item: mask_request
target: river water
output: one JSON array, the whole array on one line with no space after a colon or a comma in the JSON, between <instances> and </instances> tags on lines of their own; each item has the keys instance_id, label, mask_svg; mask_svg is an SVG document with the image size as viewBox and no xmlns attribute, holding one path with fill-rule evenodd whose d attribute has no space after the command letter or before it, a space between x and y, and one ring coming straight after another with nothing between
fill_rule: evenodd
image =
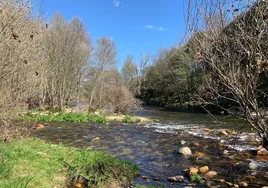
<instances>
[{"instance_id":1,"label":"river water","mask_svg":"<svg viewBox=\"0 0 268 188\"><path fill-rule=\"evenodd\" d=\"M184 170L193 166L202 166L206 165L212 170L218 172L216 179L224 179L229 182L237 184L242 181L246 181L250 187L261 187L268 184L268 157L257 156L255 152L259 143L258 137L245 122L239 119L235 118L219 116L214 117L204 114L173 112L150 108L135 113L136 115L153 117L161 120L157 123L139 124L117 124L71 123L49 123L45 129L37 130L33 130L32 134L40 138L56 143L60 142L68 146L83 147L92 147L94 150L103 151L119 158L127 160L137 164L141 171L141 175L134 180L133 185L152 185L168 187L184 187L188 186L195 187L207 187L203 185L194 185L186 177L184 183L170 183L167 178L173 176L184 175ZM188 147L192 150L193 155L187 158L177 152L183 145ZM221 183L216 180L209 180L208 184L223 187L228 187L226 183ZM102 140L95 142L90 141L97 136ZM221 134L223 129L227 130L228 136ZM150 179L143 179L142 176L148 176ZM203 130L208 127L211 131Z\"/></svg>"}]
</instances>

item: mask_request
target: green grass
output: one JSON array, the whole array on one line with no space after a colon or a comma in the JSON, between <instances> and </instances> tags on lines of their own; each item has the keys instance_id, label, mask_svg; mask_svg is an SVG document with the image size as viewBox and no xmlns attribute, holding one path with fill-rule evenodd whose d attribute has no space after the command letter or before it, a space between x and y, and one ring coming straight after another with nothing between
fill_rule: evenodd
<instances>
[{"instance_id":1,"label":"green grass","mask_svg":"<svg viewBox=\"0 0 268 188\"><path fill-rule=\"evenodd\" d=\"M164 188L164 186L157 186L151 185L147 186L143 186L137 185L139 186L135 186L135 188Z\"/></svg>"},{"instance_id":2,"label":"green grass","mask_svg":"<svg viewBox=\"0 0 268 188\"><path fill-rule=\"evenodd\" d=\"M28 113L23 116L23 119L28 120L34 120L48 122L54 121L57 122L74 122L72 123L88 122L105 123L106 121L106 116L97 115L91 114L73 113L52 113L43 115L39 114L36 114Z\"/></svg>"},{"instance_id":3,"label":"green grass","mask_svg":"<svg viewBox=\"0 0 268 188\"><path fill-rule=\"evenodd\" d=\"M6 144L0 142L0 187L11 188L38 187L42 188L63 187L70 181L72 176L79 174L88 179L89 179L90 183L98 186L96 187L104 187L114 181L124 183L124 181L128 181L134 178L139 171L137 167L125 161L120 160L100 152L94 152L87 149L68 148L61 145L56 145L50 144L38 139L29 139L31 138L18 141L16 141Z\"/></svg>"},{"instance_id":4,"label":"green grass","mask_svg":"<svg viewBox=\"0 0 268 188\"><path fill-rule=\"evenodd\" d=\"M201 181L202 179L202 177L198 174L194 174L190 176L190 181L192 182L196 182L197 183Z\"/></svg>"},{"instance_id":5,"label":"green grass","mask_svg":"<svg viewBox=\"0 0 268 188\"><path fill-rule=\"evenodd\" d=\"M109 116L103 115L88 114L82 113L52 113L44 114L34 111L36 112L30 112L26 113L23 117L24 120L31 120L47 122L52 122L50 121L59 122L69 122L76 123L87 122L104 123L108 122L115 123L138 123L142 121L141 118L134 116L127 115L125 116L113 116L118 118L110 119Z\"/></svg>"}]
</instances>

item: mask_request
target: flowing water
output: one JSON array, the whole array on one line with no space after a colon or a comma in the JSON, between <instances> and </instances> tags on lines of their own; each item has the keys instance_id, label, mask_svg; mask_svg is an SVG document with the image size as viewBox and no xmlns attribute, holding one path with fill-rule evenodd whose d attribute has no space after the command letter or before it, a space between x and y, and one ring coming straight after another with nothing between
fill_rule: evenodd
<instances>
[{"instance_id":1,"label":"flowing water","mask_svg":"<svg viewBox=\"0 0 268 188\"><path fill-rule=\"evenodd\" d=\"M33 130L33 134L40 138L57 143L61 142L66 145L80 147L91 147L95 150L103 151L119 158L127 160L137 164L141 171L141 175L134 180L133 185L154 185L180 187L190 186L193 187L206 187L203 185L193 185L186 177L184 183L170 183L167 178L173 176L184 175L184 169L194 166L202 166L207 165L210 169L218 172L217 179L224 179L229 182L236 183L240 181L245 181L249 183L249 187L261 187L268 184L268 157L257 156L254 152L257 148L259 141L257 135L241 120L234 118L217 116L213 118L209 115L203 114L186 113L162 111L158 109L145 109L136 113L137 115L154 117L159 119L160 121L156 123L140 124L122 124L66 123L49 123L45 129L37 130ZM182 146L187 146L192 149L193 155L187 158L177 152ZM212 180L209 184L224 187L228 187L226 183L222 183ZM230 130L229 135L225 136L221 134L222 129ZM96 137L100 137L101 141L95 142L90 140ZM143 179L142 176L148 176L150 179ZM204 131L204 128L208 128L212 131Z\"/></svg>"}]
</instances>

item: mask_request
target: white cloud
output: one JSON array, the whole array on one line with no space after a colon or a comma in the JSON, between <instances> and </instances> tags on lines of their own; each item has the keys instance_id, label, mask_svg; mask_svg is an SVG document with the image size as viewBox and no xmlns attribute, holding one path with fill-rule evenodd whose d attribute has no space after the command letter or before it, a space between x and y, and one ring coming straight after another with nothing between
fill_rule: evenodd
<instances>
[{"instance_id":1,"label":"white cloud","mask_svg":"<svg viewBox=\"0 0 268 188\"><path fill-rule=\"evenodd\" d=\"M113 3L114 7L118 8L119 6L120 8L121 2L118 0L114 0Z\"/></svg>"},{"instance_id":2,"label":"white cloud","mask_svg":"<svg viewBox=\"0 0 268 188\"><path fill-rule=\"evenodd\" d=\"M145 28L149 30L160 31L161 32L167 30L162 26L156 26L149 24L150 25L146 25Z\"/></svg>"}]
</instances>

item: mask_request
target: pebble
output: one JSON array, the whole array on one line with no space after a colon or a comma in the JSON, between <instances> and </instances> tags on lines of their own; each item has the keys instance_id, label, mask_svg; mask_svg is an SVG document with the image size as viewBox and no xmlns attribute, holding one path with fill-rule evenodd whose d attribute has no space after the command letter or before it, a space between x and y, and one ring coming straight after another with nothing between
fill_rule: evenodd
<instances>
[{"instance_id":1,"label":"pebble","mask_svg":"<svg viewBox=\"0 0 268 188\"><path fill-rule=\"evenodd\" d=\"M182 176L175 176L173 177L168 177L167 179L170 181L179 182L183 182L184 181L184 177Z\"/></svg>"},{"instance_id":2,"label":"pebble","mask_svg":"<svg viewBox=\"0 0 268 188\"><path fill-rule=\"evenodd\" d=\"M225 179L213 179L216 181L223 183L227 182L226 181Z\"/></svg>"},{"instance_id":3,"label":"pebble","mask_svg":"<svg viewBox=\"0 0 268 188\"><path fill-rule=\"evenodd\" d=\"M211 179L215 177L217 174L217 172L215 171L210 171L206 173L205 176L206 177Z\"/></svg>"},{"instance_id":4,"label":"pebble","mask_svg":"<svg viewBox=\"0 0 268 188\"><path fill-rule=\"evenodd\" d=\"M193 145L197 147L200 147L200 144L197 142L193 142Z\"/></svg>"},{"instance_id":5,"label":"pebble","mask_svg":"<svg viewBox=\"0 0 268 188\"><path fill-rule=\"evenodd\" d=\"M186 141L182 140L181 141L181 145L187 144L186 143Z\"/></svg>"},{"instance_id":6,"label":"pebble","mask_svg":"<svg viewBox=\"0 0 268 188\"><path fill-rule=\"evenodd\" d=\"M203 128L203 131L207 132L211 132L212 130L208 128Z\"/></svg>"},{"instance_id":7,"label":"pebble","mask_svg":"<svg viewBox=\"0 0 268 188\"><path fill-rule=\"evenodd\" d=\"M221 133L222 135L227 136L228 136L228 133L224 130L222 130Z\"/></svg>"},{"instance_id":8,"label":"pebble","mask_svg":"<svg viewBox=\"0 0 268 188\"><path fill-rule=\"evenodd\" d=\"M205 156L205 154L201 152L197 152L194 154L198 157L202 157L201 158Z\"/></svg>"},{"instance_id":9,"label":"pebble","mask_svg":"<svg viewBox=\"0 0 268 188\"><path fill-rule=\"evenodd\" d=\"M197 174L199 170L198 169L194 167L190 167L187 171L187 175L190 175L188 176L195 174Z\"/></svg>"},{"instance_id":10,"label":"pebble","mask_svg":"<svg viewBox=\"0 0 268 188\"><path fill-rule=\"evenodd\" d=\"M38 124L34 127L37 129L42 129L46 127L42 124Z\"/></svg>"},{"instance_id":11,"label":"pebble","mask_svg":"<svg viewBox=\"0 0 268 188\"><path fill-rule=\"evenodd\" d=\"M92 143L93 142L97 141L102 140L98 137L91 139Z\"/></svg>"},{"instance_id":12,"label":"pebble","mask_svg":"<svg viewBox=\"0 0 268 188\"><path fill-rule=\"evenodd\" d=\"M264 148L263 147L259 147L257 153L257 155L262 155L260 156L268 155L268 151Z\"/></svg>"},{"instance_id":13,"label":"pebble","mask_svg":"<svg viewBox=\"0 0 268 188\"><path fill-rule=\"evenodd\" d=\"M233 186L233 183L229 182L226 182L227 185L232 186Z\"/></svg>"},{"instance_id":14,"label":"pebble","mask_svg":"<svg viewBox=\"0 0 268 188\"><path fill-rule=\"evenodd\" d=\"M189 147L183 147L179 149L179 153L184 154L182 155L186 156L192 155L192 152Z\"/></svg>"},{"instance_id":15,"label":"pebble","mask_svg":"<svg viewBox=\"0 0 268 188\"><path fill-rule=\"evenodd\" d=\"M151 179L147 176L141 176L142 179Z\"/></svg>"},{"instance_id":16,"label":"pebble","mask_svg":"<svg viewBox=\"0 0 268 188\"><path fill-rule=\"evenodd\" d=\"M248 187L248 183L243 181L241 182L239 182L239 186L242 187Z\"/></svg>"},{"instance_id":17,"label":"pebble","mask_svg":"<svg viewBox=\"0 0 268 188\"><path fill-rule=\"evenodd\" d=\"M205 173L209 171L209 167L207 166L202 166L204 167L200 167L199 170L201 173Z\"/></svg>"}]
</instances>

